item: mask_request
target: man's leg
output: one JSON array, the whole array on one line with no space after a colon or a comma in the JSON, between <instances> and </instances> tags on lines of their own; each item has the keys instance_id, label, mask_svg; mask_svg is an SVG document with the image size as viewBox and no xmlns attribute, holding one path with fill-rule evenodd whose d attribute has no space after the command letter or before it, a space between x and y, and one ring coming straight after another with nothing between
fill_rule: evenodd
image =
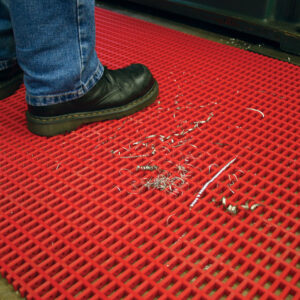
<instances>
[{"instance_id":1,"label":"man's leg","mask_svg":"<svg viewBox=\"0 0 300 300\"><path fill-rule=\"evenodd\" d=\"M24 71L24 80L26 87L26 99L28 104L36 106L41 106L55 104L78 98L83 95L92 88L101 77L103 72L103 67L96 56L95 48L94 1L88 0L50 0L8 0L14 30L18 63Z\"/></svg>"},{"instance_id":2,"label":"man's leg","mask_svg":"<svg viewBox=\"0 0 300 300\"><path fill-rule=\"evenodd\" d=\"M8 0L16 44L16 51L18 62L25 73L26 99L28 104L27 119L29 130L38 135L51 136L73 130L81 125L101 120L120 118L138 111L152 103L158 94L158 86L150 72L145 66L137 64L124 69L112 71L104 68L98 59L95 50L95 34L94 1L90 0Z\"/></svg>"},{"instance_id":3,"label":"man's leg","mask_svg":"<svg viewBox=\"0 0 300 300\"><path fill-rule=\"evenodd\" d=\"M0 0L0 71L2 71L9 68L10 67L14 66L16 63L16 56L15 45L12 27L8 9L7 4L5 0Z\"/></svg>"},{"instance_id":4,"label":"man's leg","mask_svg":"<svg viewBox=\"0 0 300 300\"><path fill-rule=\"evenodd\" d=\"M16 55L14 37L13 33L12 26L9 14L7 1L3 0L0 0L0 100L4 99L15 92L22 82L22 73L18 67L16 61Z\"/></svg>"}]
</instances>

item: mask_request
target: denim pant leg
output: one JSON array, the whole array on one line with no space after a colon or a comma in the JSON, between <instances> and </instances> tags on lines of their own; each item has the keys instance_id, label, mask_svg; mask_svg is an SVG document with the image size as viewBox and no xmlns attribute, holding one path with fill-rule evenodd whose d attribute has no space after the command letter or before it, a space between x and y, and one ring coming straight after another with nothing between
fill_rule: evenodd
<instances>
[{"instance_id":1,"label":"denim pant leg","mask_svg":"<svg viewBox=\"0 0 300 300\"><path fill-rule=\"evenodd\" d=\"M4 70L16 64L16 54L14 38L8 7L8 3L4 0L0 0L0 71Z\"/></svg>"},{"instance_id":2,"label":"denim pant leg","mask_svg":"<svg viewBox=\"0 0 300 300\"><path fill-rule=\"evenodd\" d=\"M103 66L99 61L95 49L95 29L94 8L95 4L93 0L8 0L15 37L17 60L24 72L24 81L26 88L26 99L29 105L40 106L60 103L78 98L84 95L96 84L103 74Z\"/></svg>"}]
</instances>

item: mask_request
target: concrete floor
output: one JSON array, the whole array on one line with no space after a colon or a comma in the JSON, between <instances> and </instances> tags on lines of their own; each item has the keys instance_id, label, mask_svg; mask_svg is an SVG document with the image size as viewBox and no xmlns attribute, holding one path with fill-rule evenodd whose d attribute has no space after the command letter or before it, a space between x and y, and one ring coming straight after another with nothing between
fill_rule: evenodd
<instances>
[{"instance_id":1,"label":"concrete floor","mask_svg":"<svg viewBox=\"0 0 300 300\"><path fill-rule=\"evenodd\" d=\"M300 56L295 55L281 51L276 43L272 42L256 37L245 34L232 30L227 29L217 26L173 14L157 10L149 7L136 4L127 1L113 0L102 0L100 1L96 1L96 5L100 7L126 15L147 21L169 28L207 39L232 46L249 51L250 51L291 63L300 66Z\"/></svg>"},{"instance_id":2,"label":"concrete floor","mask_svg":"<svg viewBox=\"0 0 300 300\"><path fill-rule=\"evenodd\" d=\"M0 277L0 300L16 300L25 299L21 297L19 292L14 290L13 286L9 284L8 284L7 280L1 277L1 274Z\"/></svg>"},{"instance_id":3,"label":"concrete floor","mask_svg":"<svg viewBox=\"0 0 300 300\"><path fill-rule=\"evenodd\" d=\"M300 66L300 57L282 51L275 45L266 41L230 30L223 29L219 27L207 24L197 21L189 20L184 17L180 17L153 9L129 3L117 1L112 0L108 1L97 1L97 6L129 16L144 20L169 28L207 39L239 48L258 53L284 61L286 61ZM13 287L4 279L0 276L0 300L16 300L23 299L18 292L14 291Z\"/></svg>"}]
</instances>

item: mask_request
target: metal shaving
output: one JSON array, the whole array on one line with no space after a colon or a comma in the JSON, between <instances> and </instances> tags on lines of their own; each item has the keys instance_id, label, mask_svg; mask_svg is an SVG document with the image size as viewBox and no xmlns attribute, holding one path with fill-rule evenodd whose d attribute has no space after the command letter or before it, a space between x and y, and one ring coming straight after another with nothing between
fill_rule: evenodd
<instances>
[{"instance_id":1,"label":"metal shaving","mask_svg":"<svg viewBox=\"0 0 300 300\"><path fill-rule=\"evenodd\" d=\"M249 206L248 201L243 205L240 206L246 210L249 210L253 211L257 208L264 205L261 204L256 203L258 204L254 204L250 206Z\"/></svg>"},{"instance_id":2,"label":"metal shaving","mask_svg":"<svg viewBox=\"0 0 300 300\"><path fill-rule=\"evenodd\" d=\"M224 207L226 204L226 198L224 196L221 201Z\"/></svg>"},{"instance_id":3,"label":"metal shaving","mask_svg":"<svg viewBox=\"0 0 300 300\"><path fill-rule=\"evenodd\" d=\"M224 206L226 210L232 214L236 215L238 212L238 205L235 206L230 204L227 208L226 205L226 198L224 197L222 197L221 202L223 206ZM264 205L260 204L254 204L250 207L249 208L248 200L244 205L240 205L240 207L246 210L249 210L254 211L257 207L262 206Z\"/></svg>"},{"instance_id":4,"label":"metal shaving","mask_svg":"<svg viewBox=\"0 0 300 300\"><path fill-rule=\"evenodd\" d=\"M155 145L152 145L152 153L150 154L155 155L156 152Z\"/></svg>"},{"instance_id":5,"label":"metal shaving","mask_svg":"<svg viewBox=\"0 0 300 300\"><path fill-rule=\"evenodd\" d=\"M120 151L119 153L118 150L112 150L110 151L113 155L118 152L119 156L120 155Z\"/></svg>"},{"instance_id":6,"label":"metal shaving","mask_svg":"<svg viewBox=\"0 0 300 300\"><path fill-rule=\"evenodd\" d=\"M174 133L166 137L163 135L159 135L159 140L162 142L164 142L168 140L173 136L176 137L180 136L184 136L184 135L193 131L201 125L206 123L210 121L210 119L215 115L211 112L206 120L204 120L193 122L194 125L195 126L186 130L182 130L180 133ZM151 135L145 138L146 139L152 138L158 136L156 135ZM135 145L142 142L143 141L141 141L133 143L133 145ZM171 139L171 143L173 144L174 143L174 139Z\"/></svg>"},{"instance_id":7,"label":"metal shaving","mask_svg":"<svg viewBox=\"0 0 300 300\"><path fill-rule=\"evenodd\" d=\"M122 175L122 171L128 171L131 175L131 171L129 169L123 168L119 170L119 174Z\"/></svg>"},{"instance_id":8,"label":"metal shaving","mask_svg":"<svg viewBox=\"0 0 300 300\"><path fill-rule=\"evenodd\" d=\"M253 211L260 206L264 206L261 204L253 204L250 208L251 211Z\"/></svg>"},{"instance_id":9,"label":"metal shaving","mask_svg":"<svg viewBox=\"0 0 300 300\"><path fill-rule=\"evenodd\" d=\"M162 142L166 142L173 148L179 147L183 145L188 142L188 139L180 141L181 137L193 131L203 124L209 122L214 115L212 111L208 116L206 120L197 121L192 123L193 127L188 129L184 129L180 126L176 127L181 127L181 131L172 133L167 136L160 134L152 134L142 138L141 140L130 143L128 148L122 147L126 152L127 156L122 156L121 152L117 150L111 150L112 155L118 154L120 158L127 159L131 159L147 157L154 156L158 150L166 149L170 153L170 149L162 145L156 149L157 145L151 143L151 139L158 139ZM188 171L182 166L179 165L177 166L179 173L178 177L171 177L171 174L163 175L162 172L155 178L144 178L145 182L144 187L149 188L157 189L161 191L166 190L167 192L178 193L178 187L184 185L185 181L184 179ZM157 170L162 171L155 165L136 165L136 171L153 171ZM141 148L146 147L148 153L140 155L132 155L128 152L133 149ZM178 111L181 107L176 107ZM198 146L192 145L192 146L196 148ZM185 123L189 123L186 120ZM175 112L174 115L175 118Z\"/></svg>"},{"instance_id":10,"label":"metal shaving","mask_svg":"<svg viewBox=\"0 0 300 300\"><path fill-rule=\"evenodd\" d=\"M175 245L188 233L184 232L186 233L182 234L174 244Z\"/></svg>"},{"instance_id":11,"label":"metal shaving","mask_svg":"<svg viewBox=\"0 0 300 300\"><path fill-rule=\"evenodd\" d=\"M144 184L144 186L148 188L152 188L157 189L163 191L161 190L170 189L168 190L172 191L172 183L169 178L163 175L158 175L158 177L151 180L151 179Z\"/></svg>"},{"instance_id":12,"label":"metal shaving","mask_svg":"<svg viewBox=\"0 0 300 300\"><path fill-rule=\"evenodd\" d=\"M122 158L126 159L133 158L148 157L150 156L146 154L145 155L141 155L131 156L124 156L120 158Z\"/></svg>"},{"instance_id":13,"label":"metal shaving","mask_svg":"<svg viewBox=\"0 0 300 300\"><path fill-rule=\"evenodd\" d=\"M234 183L226 185L228 186L228 188L232 194L236 194L235 193L231 188L231 187Z\"/></svg>"},{"instance_id":14,"label":"metal shaving","mask_svg":"<svg viewBox=\"0 0 300 300\"><path fill-rule=\"evenodd\" d=\"M142 166L138 165L136 168L137 172L139 170L143 170L150 171L157 170L158 168L158 166L154 165L148 165Z\"/></svg>"},{"instance_id":15,"label":"metal shaving","mask_svg":"<svg viewBox=\"0 0 300 300\"><path fill-rule=\"evenodd\" d=\"M183 185L185 182L182 178L178 177L175 177L171 178L167 176L161 174L156 177L156 178L148 180L144 185L145 187L150 189L151 188L161 190L159 191L167 190L171 192L174 190L172 189L177 187L177 185L175 184L177 180L181 180Z\"/></svg>"},{"instance_id":16,"label":"metal shaving","mask_svg":"<svg viewBox=\"0 0 300 300\"><path fill-rule=\"evenodd\" d=\"M194 208L193 207L198 201L202 194L208 186L211 183L222 173L238 158L236 157L228 163L211 179L207 182L206 183L199 192L194 200L190 205L190 209Z\"/></svg>"},{"instance_id":17,"label":"metal shaving","mask_svg":"<svg viewBox=\"0 0 300 300\"><path fill-rule=\"evenodd\" d=\"M150 135L145 138L146 139L152 138L158 136L156 135Z\"/></svg>"},{"instance_id":18,"label":"metal shaving","mask_svg":"<svg viewBox=\"0 0 300 300\"><path fill-rule=\"evenodd\" d=\"M222 197L221 202L223 206L224 206L227 211L233 214L237 214L238 212L238 206L236 206L229 204L227 208L226 205L226 198L224 197Z\"/></svg>"},{"instance_id":19,"label":"metal shaving","mask_svg":"<svg viewBox=\"0 0 300 300\"><path fill-rule=\"evenodd\" d=\"M251 108L245 108L249 110L255 111L261 114L264 119L264 113L257 109Z\"/></svg>"},{"instance_id":20,"label":"metal shaving","mask_svg":"<svg viewBox=\"0 0 300 300\"><path fill-rule=\"evenodd\" d=\"M143 140L148 139L150 139L158 136L154 134L155 135L150 135L144 138L144 139L133 143L132 145L137 145L143 142Z\"/></svg>"},{"instance_id":21,"label":"metal shaving","mask_svg":"<svg viewBox=\"0 0 300 300\"><path fill-rule=\"evenodd\" d=\"M183 178L181 177L173 177L172 179L174 182L178 180L182 182L182 184L181 184L182 186L185 182Z\"/></svg>"},{"instance_id":22,"label":"metal shaving","mask_svg":"<svg viewBox=\"0 0 300 300\"><path fill-rule=\"evenodd\" d=\"M198 128L199 124L204 124L210 121L210 119L215 115L211 112L208 118L207 119L207 120L194 122L195 126L197 126Z\"/></svg>"},{"instance_id":23,"label":"metal shaving","mask_svg":"<svg viewBox=\"0 0 300 300\"><path fill-rule=\"evenodd\" d=\"M227 207L227 211L231 213L236 215L238 211L238 207L236 206L230 205Z\"/></svg>"},{"instance_id":24,"label":"metal shaving","mask_svg":"<svg viewBox=\"0 0 300 300\"><path fill-rule=\"evenodd\" d=\"M215 115L211 112L207 119L205 120L204 120L193 122L194 126L194 127L191 128L186 130L185 132L184 130L180 133L176 135L178 135L183 136L188 133L193 131L197 128L199 127L199 123L201 125L206 123L210 121L210 119Z\"/></svg>"},{"instance_id":25,"label":"metal shaving","mask_svg":"<svg viewBox=\"0 0 300 300\"><path fill-rule=\"evenodd\" d=\"M217 142L215 144L220 146L221 147L229 146L227 145L229 144Z\"/></svg>"},{"instance_id":26,"label":"metal shaving","mask_svg":"<svg viewBox=\"0 0 300 300\"><path fill-rule=\"evenodd\" d=\"M178 144L173 146L173 148L176 148L182 146L184 143L184 141L180 141L179 143L178 141Z\"/></svg>"},{"instance_id":27,"label":"metal shaving","mask_svg":"<svg viewBox=\"0 0 300 300\"><path fill-rule=\"evenodd\" d=\"M169 225L169 221L171 217L175 215L176 214L172 214L169 216L168 217L166 221L167 227Z\"/></svg>"},{"instance_id":28,"label":"metal shaving","mask_svg":"<svg viewBox=\"0 0 300 300\"><path fill-rule=\"evenodd\" d=\"M241 207L247 210L249 209L248 201L243 205L241 205Z\"/></svg>"},{"instance_id":29,"label":"metal shaving","mask_svg":"<svg viewBox=\"0 0 300 300\"><path fill-rule=\"evenodd\" d=\"M235 178L237 183L238 179L236 175L237 174L232 174Z\"/></svg>"},{"instance_id":30,"label":"metal shaving","mask_svg":"<svg viewBox=\"0 0 300 300\"><path fill-rule=\"evenodd\" d=\"M214 163L212 164L208 167L209 171L209 175L210 174L212 166L214 166L218 167L218 165Z\"/></svg>"},{"instance_id":31,"label":"metal shaving","mask_svg":"<svg viewBox=\"0 0 300 300\"><path fill-rule=\"evenodd\" d=\"M187 173L188 172L184 166L178 165L176 166L178 167L176 167L179 172L183 174L180 175L183 175Z\"/></svg>"}]
</instances>

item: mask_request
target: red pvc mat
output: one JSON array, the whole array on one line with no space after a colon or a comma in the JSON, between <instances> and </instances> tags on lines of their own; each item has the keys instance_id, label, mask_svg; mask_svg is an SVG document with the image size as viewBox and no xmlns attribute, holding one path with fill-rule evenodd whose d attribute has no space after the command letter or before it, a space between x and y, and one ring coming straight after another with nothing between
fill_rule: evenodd
<instances>
[{"instance_id":1,"label":"red pvc mat","mask_svg":"<svg viewBox=\"0 0 300 300\"><path fill-rule=\"evenodd\" d=\"M122 67L132 62L140 62L149 66L160 84L160 95L156 102L146 109L124 119L87 125L72 133L51 138L37 137L27 131L25 119L24 87L15 95L0 102L0 188L0 271L26 299L295 299L299 299L299 114L300 107L299 84L300 74L299 67L238 49L181 33L142 21L96 8L97 36L97 51L103 63L111 68ZM197 203L190 207L197 196Z\"/></svg>"}]
</instances>

